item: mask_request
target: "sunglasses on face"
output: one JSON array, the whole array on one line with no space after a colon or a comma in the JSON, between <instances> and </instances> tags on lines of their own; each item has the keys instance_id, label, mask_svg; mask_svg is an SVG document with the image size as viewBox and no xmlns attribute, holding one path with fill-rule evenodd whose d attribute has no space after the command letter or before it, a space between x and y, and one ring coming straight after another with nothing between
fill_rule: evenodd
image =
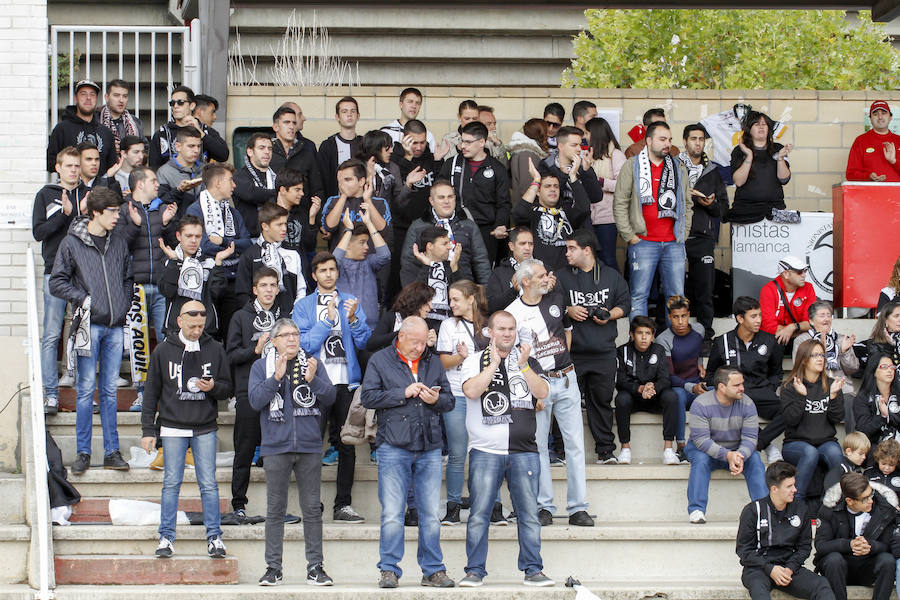
<instances>
[{"instance_id":1,"label":"sunglasses on face","mask_svg":"<svg viewBox=\"0 0 900 600\"><path fill-rule=\"evenodd\" d=\"M169 101L169 106L172 107L177 106L175 105L182 106L188 103L188 100L184 99L174 99Z\"/></svg>"},{"instance_id":2,"label":"sunglasses on face","mask_svg":"<svg viewBox=\"0 0 900 600\"><path fill-rule=\"evenodd\" d=\"M550 127L559 127L563 124L549 121L545 119L544 121L547 126Z\"/></svg>"},{"instance_id":3,"label":"sunglasses on face","mask_svg":"<svg viewBox=\"0 0 900 600\"><path fill-rule=\"evenodd\" d=\"M201 317L206 317L206 310L189 310L182 312L180 316Z\"/></svg>"}]
</instances>

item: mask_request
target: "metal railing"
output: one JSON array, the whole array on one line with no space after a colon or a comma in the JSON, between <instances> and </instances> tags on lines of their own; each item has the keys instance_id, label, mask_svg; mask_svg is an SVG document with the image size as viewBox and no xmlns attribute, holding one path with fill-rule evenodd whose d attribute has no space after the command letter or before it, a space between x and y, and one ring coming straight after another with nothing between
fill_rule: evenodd
<instances>
[{"instance_id":1,"label":"metal railing","mask_svg":"<svg viewBox=\"0 0 900 600\"><path fill-rule=\"evenodd\" d=\"M133 98L129 98L134 116L141 118L142 111L149 114L149 128L145 127L145 134L152 135L156 128L156 95L164 89L166 101L177 82L186 85L198 93L201 88L200 69L200 33L199 20L194 19L189 26L158 27L150 26L52 26L50 36L51 83L50 96L50 130L58 122L60 37L67 41L68 73L68 104L74 103L74 85L80 79L91 79L101 84L102 91L110 79L124 79L133 85ZM165 81L157 81L157 35L165 49ZM149 91L140 86L148 83L141 75L141 58L149 59ZM101 78L92 77L92 61L99 54ZM125 46L133 42L133 64L127 64ZM76 76L75 69L83 58L84 71ZM179 68L175 50L179 41L181 45ZM116 45L112 52L108 51L109 39ZM84 52L76 61L76 49ZM178 79L175 78L175 70L180 71ZM95 49L99 37L99 53ZM149 44L147 52L142 44ZM98 106L103 103L100 97Z\"/></svg>"}]
</instances>

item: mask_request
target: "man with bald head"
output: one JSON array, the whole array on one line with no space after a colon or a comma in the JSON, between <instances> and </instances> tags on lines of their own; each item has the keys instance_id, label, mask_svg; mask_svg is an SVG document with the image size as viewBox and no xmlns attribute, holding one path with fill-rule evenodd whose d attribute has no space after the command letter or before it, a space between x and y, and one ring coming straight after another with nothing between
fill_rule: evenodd
<instances>
[{"instance_id":1,"label":"man with bald head","mask_svg":"<svg viewBox=\"0 0 900 600\"><path fill-rule=\"evenodd\" d=\"M366 408L375 409L379 425L376 440L378 455L378 494L382 504L380 538L380 588L396 588L402 573L399 565L404 549L404 520L407 490L412 479L419 517L418 546L418 561L423 573L421 586L453 587L455 582L447 576L441 552L439 511L442 471L441 413L452 411L455 402L443 367L437 355L426 351L428 328L425 320L413 315L403 321L394 344L377 352L370 358L362 385L361 402Z\"/></svg>"},{"instance_id":2,"label":"man with bald head","mask_svg":"<svg viewBox=\"0 0 900 600\"><path fill-rule=\"evenodd\" d=\"M208 553L211 558L225 558L226 551L221 535L218 486L215 478L218 401L231 397L232 387L229 363L222 345L204 332L207 309L201 301L191 300L182 305L177 319L178 335L168 335L151 354L142 410L142 447L149 453L155 447L157 436L161 439L165 462L160 513L159 544L156 550L156 557L167 558L173 556L179 493L183 477L186 452L189 446L193 452L197 481L200 490Z\"/></svg>"}]
</instances>

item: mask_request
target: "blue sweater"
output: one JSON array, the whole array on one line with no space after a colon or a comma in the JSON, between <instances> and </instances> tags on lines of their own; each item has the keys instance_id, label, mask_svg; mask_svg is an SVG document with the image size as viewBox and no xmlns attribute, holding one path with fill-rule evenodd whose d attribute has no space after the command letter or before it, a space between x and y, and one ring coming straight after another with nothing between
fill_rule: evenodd
<instances>
[{"instance_id":1,"label":"blue sweater","mask_svg":"<svg viewBox=\"0 0 900 600\"><path fill-rule=\"evenodd\" d=\"M339 269L338 287L359 298L360 306L367 316L367 323L370 329L374 329L378 322L378 285L376 277L377 272L391 262L391 251L386 245L376 247L374 254L369 252L364 260L354 260L346 258L346 251L336 247L334 253Z\"/></svg>"}]
</instances>

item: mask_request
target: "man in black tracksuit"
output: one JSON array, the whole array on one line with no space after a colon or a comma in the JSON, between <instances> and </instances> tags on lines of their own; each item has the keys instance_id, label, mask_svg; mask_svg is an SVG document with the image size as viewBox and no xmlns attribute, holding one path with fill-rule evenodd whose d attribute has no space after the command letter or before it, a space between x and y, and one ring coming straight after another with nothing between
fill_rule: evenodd
<instances>
[{"instance_id":1,"label":"man in black tracksuit","mask_svg":"<svg viewBox=\"0 0 900 600\"><path fill-rule=\"evenodd\" d=\"M308 207L312 197L326 198L325 191L317 161L315 147L312 143L308 145L296 139L297 118L296 113L288 107L284 106L276 111L273 116L273 129L275 133L272 139L273 147L272 155L269 167L277 173L288 167L301 173L304 183L305 197L300 206Z\"/></svg>"},{"instance_id":2,"label":"man in black tracksuit","mask_svg":"<svg viewBox=\"0 0 900 600\"><path fill-rule=\"evenodd\" d=\"M252 237L258 236L260 232L257 215L260 208L267 202L276 202L278 191L276 184L276 173L270 166L273 149L272 141L266 134L258 132L251 135L247 143L245 162L243 168L236 170L233 179L235 187L232 197L236 208L243 218L245 226Z\"/></svg>"},{"instance_id":3,"label":"man in black tracksuit","mask_svg":"<svg viewBox=\"0 0 900 600\"><path fill-rule=\"evenodd\" d=\"M148 165L155 170L166 163L177 154L175 144L179 130L186 127L193 127L201 132L202 150L198 158L203 162L207 163L211 161L224 162L228 160L229 154L228 145L215 129L209 127L192 114L196 104L193 91L185 86L176 86L172 91L170 96L171 120L165 123L153 134L149 147Z\"/></svg>"},{"instance_id":4,"label":"man in black tracksuit","mask_svg":"<svg viewBox=\"0 0 900 600\"><path fill-rule=\"evenodd\" d=\"M82 142L89 142L96 146L101 158L99 171L104 173L117 162L117 153L114 135L110 129L101 124L98 116L95 112L100 86L91 81L84 80L77 83L75 88L76 104L67 106L60 120L50 134L47 152L47 170L52 173L55 171L57 153L68 146L75 147Z\"/></svg>"},{"instance_id":5,"label":"man in black tracksuit","mask_svg":"<svg viewBox=\"0 0 900 600\"><path fill-rule=\"evenodd\" d=\"M828 580L835 597L839 600L847 600L846 584L873 585L873 600L887 600L891 596L895 572L895 559L892 553L892 541L897 519L897 509L876 487L891 493L877 483L870 484L862 473L846 473L840 480L840 495L826 493L818 517L820 522L815 539L816 554L814 560L816 570Z\"/></svg>"},{"instance_id":6,"label":"man in black tracksuit","mask_svg":"<svg viewBox=\"0 0 900 600\"><path fill-rule=\"evenodd\" d=\"M796 468L785 460L770 464L766 471L766 482L769 489L769 495L746 505L741 513L736 544L736 552L743 567L742 582L749 591L752 600L769 600L772 587L797 597L818 600L832 600L835 596L826 579L807 570L802 566L811 553L811 517L808 513L808 508L803 501L794 501Z\"/></svg>"},{"instance_id":7,"label":"man in black tracksuit","mask_svg":"<svg viewBox=\"0 0 900 600\"><path fill-rule=\"evenodd\" d=\"M615 340L617 333L615 320L627 316L631 309L630 294L627 284L618 272L597 259L597 241L592 231L576 230L566 241L566 257L570 267L555 272L560 286L567 294L567 311L573 322L573 333L570 351L579 379L579 389L584 390L588 423L595 441L595 449L600 463L615 463L612 403L616 370L616 353ZM606 320L588 313L599 306L610 312Z\"/></svg>"},{"instance_id":8,"label":"man in black tracksuit","mask_svg":"<svg viewBox=\"0 0 900 600\"><path fill-rule=\"evenodd\" d=\"M441 170L440 178L449 180L456 193L458 203L461 209L468 211L480 230L492 266L497 256L499 239L506 239L510 218L509 176L507 170L500 161L490 156L484 148L488 133L486 126L479 122L472 122L462 127L461 154L445 161Z\"/></svg>"},{"instance_id":9,"label":"man in black tracksuit","mask_svg":"<svg viewBox=\"0 0 900 600\"><path fill-rule=\"evenodd\" d=\"M510 256L500 260L492 271L486 287L486 292L488 304L488 313L492 314L498 310L502 310L519 297L519 287L513 281L516 264L533 257L534 237L531 230L524 226L518 226L509 231L508 246Z\"/></svg>"},{"instance_id":10,"label":"man in black tracksuit","mask_svg":"<svg viewBox=\"0 0 900 600\"><path fill-rule=\"evenodd\" d=\"M718 240L721 218L728 213L728 200L727 189L716 164L709 160L703 150L708 135L703 125L698 123L686 126L683 133L685 148L677 157L687 169L693 204L692 222L685 245L689 268L686 285L695 316L705 329L704 340L712 340L714 333L712 326L713 316L713 291L715 279L714 249Z\"/></svg>"}]
</instances>

